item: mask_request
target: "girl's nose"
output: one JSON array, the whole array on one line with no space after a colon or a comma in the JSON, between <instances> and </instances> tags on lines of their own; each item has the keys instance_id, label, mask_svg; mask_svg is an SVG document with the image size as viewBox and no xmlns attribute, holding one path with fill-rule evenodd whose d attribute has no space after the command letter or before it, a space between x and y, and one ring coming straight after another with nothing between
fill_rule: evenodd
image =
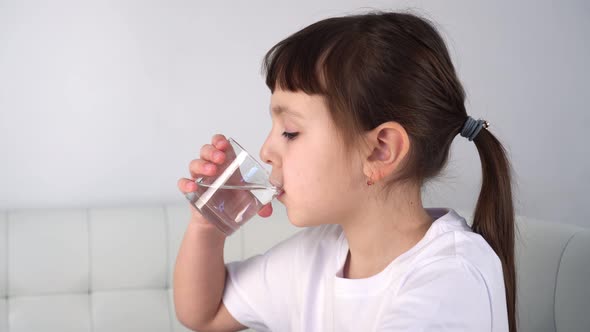
<instances>
[{"instance_id":1,"label":"girl's nose","mask_svg":"<svg viewBox=\"0 0 590 332\"><path fill-rule=\"evenodd\" d=\"M268 165L273 165L273 162L271 156L268 139L267 139L261 148L260 153L260 159L265 163L270 164Z\"/></svg>"}]
</instances>

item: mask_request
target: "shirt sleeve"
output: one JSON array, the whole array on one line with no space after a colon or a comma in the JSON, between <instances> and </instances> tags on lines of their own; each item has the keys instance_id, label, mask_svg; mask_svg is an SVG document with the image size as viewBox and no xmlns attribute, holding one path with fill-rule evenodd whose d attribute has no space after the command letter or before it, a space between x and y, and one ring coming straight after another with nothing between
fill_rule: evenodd
<instances>
[{"instance_id":1,"label":"shirt sleeve","mask_svg":"<svg viewBox=\"0 0 590 332\"><path fill-rule=\"evenodd\" d=\"M462 331L492 331L492 316L490 295L484 279L479 271L470 263L461 257L442 258L418 268L409 274L397 293L385 317L383 326L378 330L406 332L441 331L457 332Z\"/></svg>"},{"instance_id":2,"label":"shirt sleeve","mask_svg":"<svg viewBox=\"0 0 590 332\"><path fill-rule=\"evenodd\" d=\"M231 262L226 264L227 274L222 301L233 317L242 324L258 331L274 331L285 330L280 327L288 321L289 298L294 272L297 268L295 264L297 251L300 244L300 238L303 231L299 232L274 246L263 254L254 256L242 261Z\"/></svg>"}]
</instances>

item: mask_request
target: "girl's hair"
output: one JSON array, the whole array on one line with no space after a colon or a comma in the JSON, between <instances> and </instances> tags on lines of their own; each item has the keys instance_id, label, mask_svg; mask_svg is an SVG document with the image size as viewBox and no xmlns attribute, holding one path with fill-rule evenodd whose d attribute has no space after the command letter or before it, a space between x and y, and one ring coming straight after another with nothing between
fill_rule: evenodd
<instances>
[{"instance_id":1,"label":"girl's hair","mask_svg":"<svg viewBox=\"0 0 590 332\"><path fill-rule=\"evenodd\" d=\"M422 187L426 181L438 175L447 163L451 143L466 122L465 93L456 73L445 44L432 23L411 13L377 12L325 19L308 26L283 40L269 50L262 63L267 85L273 93L275 88L322 95L347 150L357 144L359 136L385 122L395 121L404 127L410 139L410 148L400 176L390 181L412 181ZM474 139L482 165L482 186L475 210L472 229L486 240L502 261L510 332L516 332L516 275L514 259L514 214L511 184L511 167L504 148L491 132L482 129Z\"/></svg>"}]
</instances>

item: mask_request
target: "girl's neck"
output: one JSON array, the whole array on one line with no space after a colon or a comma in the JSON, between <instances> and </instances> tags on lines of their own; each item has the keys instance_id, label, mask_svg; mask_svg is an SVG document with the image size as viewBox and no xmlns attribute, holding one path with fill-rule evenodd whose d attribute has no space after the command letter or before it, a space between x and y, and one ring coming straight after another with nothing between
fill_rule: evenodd
<instances>
[{"instance_id":1,"label":"girl's neck","mask_svg":"<svg viewBox=\"0 0 590 332\"><path fill-rule=\"evenodd\" d=\"M375 200L368 200L364 205L363 213L355 219L349 220L342 225L349 247L349 252L344 266L343 273L344 278L356 279L370 277L382 271L396 258L410 249L422 239L434 220L422 206L419 189L411 194L398 195L394 197L405 197L404 201L394 202L390 201L384 202L379 202Z\"/></svg>"}]
</instances>

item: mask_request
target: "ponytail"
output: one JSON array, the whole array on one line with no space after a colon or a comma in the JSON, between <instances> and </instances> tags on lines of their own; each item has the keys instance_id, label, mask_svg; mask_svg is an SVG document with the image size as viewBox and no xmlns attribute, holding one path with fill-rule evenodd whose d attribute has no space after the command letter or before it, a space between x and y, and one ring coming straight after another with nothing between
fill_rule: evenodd
<instances>
[{"instance_id":1,"label":"ponytail","mask_svg":"<svg viewBox=\"0 0 590 332\"><path fill-rule=\"evenodd\" d=\"M516 274L514 254L515 234L515 221L511 183L511 166L504 148L494 135L487 130L482 130L474 139L480 158L482 166L482 185L475 209L472 227L473 231L481 235L488 243L500 258L502 265L505 286L509 327L509 332L517 332L516 317Z\"/></svg>"}]
</instances>

